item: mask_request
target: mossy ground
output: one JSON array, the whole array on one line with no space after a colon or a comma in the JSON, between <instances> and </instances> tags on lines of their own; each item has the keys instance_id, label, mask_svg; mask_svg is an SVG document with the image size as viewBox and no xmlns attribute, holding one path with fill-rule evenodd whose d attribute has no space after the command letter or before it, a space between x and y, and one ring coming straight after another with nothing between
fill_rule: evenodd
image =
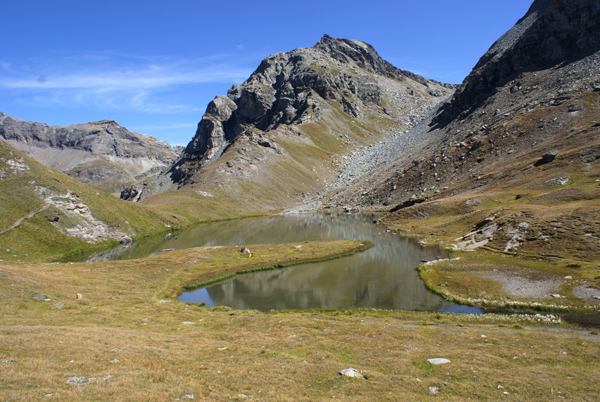
<instances>
[{"instance_id":1,"label":"mossy ground","mask_svg":"<svg viewBox=\"0 0 600 402\"><path fill-rule=\"evenodd\" d=\"M582 268L579 264L575 269L570 263L563 261L539 260L485 252L475 253L454 253L454 258L425 265L418 267L419 274L428 288L450 300L463 304L497 307L521 309L534 309L546 311L581 311L596 312L600 307L600 301L578 298L574 290L579 287L594 284L598 281L593 278L598 275L598 269L592 264ZM508 285L507 283L518 284L517 287ZM559 299L551 295L561 295Z\"/></svg>"}]
</instances>

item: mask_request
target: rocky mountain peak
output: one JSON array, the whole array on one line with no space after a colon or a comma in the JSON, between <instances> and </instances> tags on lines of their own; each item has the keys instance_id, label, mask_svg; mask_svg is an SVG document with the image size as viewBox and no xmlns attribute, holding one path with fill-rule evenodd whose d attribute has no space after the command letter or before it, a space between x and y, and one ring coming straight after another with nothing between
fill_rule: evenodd
<instances>
[{"instance_id":1,"label":"rocky mountain peak","mask_svg":"<svg viewBox=\"0 0 600 402\"><path fill-rule=\"evenodd\" d=\"M383 73L386 71L386 67L389 69L390 64L386 62L380 57L372 46L361 41L346 39L338 39L325 35L311 48L320 51L340 62L348 64L354 62L367 71Z\"/></svg>"},{"instance_id":2,"label":"rocky mountain peak","mask_svg":"<svg viewBox=\"0 0 600 402\"><path fill-rule=\"evenodd\" d=\"M320 121L323 117L323 110L336 103L349 118L363 118L370 114L407 120L405 124L411 124L409 114L423 112L421 108L405 106L415 103L437 101L452 91L452 86L427 79L399 69L382 59L371 45L356 40L332 38L326 34L312 48L301 48L288 52L275 54L263 60L258 67L242 85L234 85L225 96L219 96L209 103L195 136L188 145L181 159L171 171L171 178L178 184L184 183L196 172L217 160L233 143L243 138L254 138L257 143L275 144L264 139L266 133L272 132L280 127ZM410 110L407 114L399 110Z\"/></svg>"},{"instance_id":3,"label":"rocky mountain peak","mask_svg":"<svg viewBox=\"0 0 600 402\"><path fill-rule=\"evenodd\" d=\"M86 124L92 125L101 126L106 126L110 125L122 127L116 121L108 119L105 119L100 121L94 122L90 122Z\"/></svg>"}]
</instances>

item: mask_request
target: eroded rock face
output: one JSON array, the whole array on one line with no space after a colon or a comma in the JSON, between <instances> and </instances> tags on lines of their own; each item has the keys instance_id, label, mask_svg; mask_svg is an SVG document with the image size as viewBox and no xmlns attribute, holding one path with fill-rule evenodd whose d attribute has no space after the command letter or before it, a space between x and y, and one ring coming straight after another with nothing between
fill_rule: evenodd
<instances>
[{"instance_id":1,"label":"eroded rock face","mask_svg":"<svg viewBox=\"0 0 600 402\"><path fill-rule=\"evenodd\" d=\"M256 132L272 132L283 126L299 126L306 123L319 121L323 116L322 106L337 104L351 118L360 118L374 114L397 117L409 125L422 114L423 104L434 104L452 92L453 86L429 80L399 69L380 58L371 46L362 42L348 39L335 39L325 35L316 45L311 48L276 54L265 59L251 76L241 85L234 85L225 96L217 97L209 104L194 137L187 147L182 157L170 171L172 180L179 184L186 184L194 173L214 162L234 143L243 137L256 139L256 145L276 149L275 142Z\"/></svg>"},{"instance_id":2,"label":"eroded rock face","mask_svg":"<svg viewBox=\"0 0 600 402\"><path fill-rule=\"evenodd\" d=\"M484 54L457 91L452 100L445 108L437 121L448 121L463 112L473 110L500 87L505 85L523 71L545 70L560 63L569 63L588 56L600 49L600 2L587 0L535 0L526 15L510 30L495 42L491 48ZM520 84L512 88L513 93L519 90Z\"/></svg>"},{"instance_id":3,"label":"eroded rock face","mask_svg":"<svg viewBox=\"0 0 600 402\"><path fill-rule=\"evenodd\" d=\"M96 243L110 239L115 239L121 243L131 243L132 239L128 234L110 226L93 216L92 212L88 206L79 197L76 193L69 191L63 194L56 193L50 189L43 187L36 187L36 191L43 199L46 206L52 206L56 208L62 218L53 219L52 224L67 236L80 238L86 242L91 243Z\"/></svg>"},{"instance_id":4,"label":"eroded rock face","mask_svg":"<svg viewBox=\"0 0 600 402\"><path fill-rule=\"evenodd\" d=\"M533 158L535 167L551 168L570 149L586 145L597 146L597 132L600 128L597 122L598 105L596 101L600 85L600 2L589 0L536 0L526 15L485 53L450 100L405 136L415 140L391 164L360 171L364 180L351 182L331 196L327 201L333 208L348 205L362 207L401 205L412 197L434 199L450 194L507 185L507 177L516 177L509 167L521 158ZM365 153L364 160L376 160L388 150L385 143L378 152ZM596 153L577 158L586 164L596 161ZM508 168L502 173L488 174L504 166ZM569 180L566 176L553 184L562 185ZM553 152L557 158L551 163ZM536 171L528 170L523 175Z\"/></svg>"},{"instance_id":5,"label":"eroded rock face","mask_svg":"<svg viewBox=\"0 0 600 402\"><path fill-rule=\"evenodd\" d=\"M0 159L0 178L7 178L15 176L22 172L25 172L29 170L29 166L25 162L23 158L17 156L12 159L5 159L7 160Z\"/></svg>"},{"instance_id":6,"label":"eroded rock face","mask_svg":"<svg viewBox=\"0 0 600 402\"><path fill-rule=\"evenodd\" d=\"M0 112L0 137L19 150L28 154L43 164L58 169L87 184L101 187L107 182L129 183L139 181L141 177L155 176L162 170L170 166L178 157L181 150L172 147L167 143L150 136L131 132L111 120L68 126L54 126L21 120Z\"/></svg>"}]
</instances>

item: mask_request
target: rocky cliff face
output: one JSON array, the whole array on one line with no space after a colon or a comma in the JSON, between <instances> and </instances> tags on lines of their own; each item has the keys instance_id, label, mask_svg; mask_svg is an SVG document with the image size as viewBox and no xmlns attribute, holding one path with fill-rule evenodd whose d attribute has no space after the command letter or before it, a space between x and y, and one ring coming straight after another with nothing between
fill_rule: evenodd
<instances>
[{"instance_id":1,"label":"rocky cliff face","mask_svg":"<svg viewBox=\"0 0 600 402\"><path fill-rule=\"evenodd\" d=\"M498 40L480 60L450 100L406 135L414 139L413 146L384 163L362 172L364 176L331 193L326 202L331 206L385 207L404 204L408 200L435 199L467 191L478 191L510 184L508 177L534 175L538 171L527 169L528 163L535 168L547 152L555 150L560 154L582 148L573 162L593 157L595 151L589 147L598 142L598 116L600 105L600 2L588 0L536 0L526 15L510 30ZM364 156L368 160L377 160L377 154Z\"/></svg>"},{"instance_id":2,"label":"rocky cliff face","mask_svg":"<svg viewBox=\"0 0 600 402\"><path fill-rule=\"evenodd\" d=\"M253 74L241 85L233 86L226 96L219 96L208 105L195 136L186 148L182 157L170 171L170 178L180 186L194 184L214 191L215 184L229 194L244 184L239 180L270 186L262 177L270 177L287 185L285 195L297 201L299 195L318 191L339 172L342 156L395 134L399 134L410 127L453 91L453 86L429 80L399 69L380 58L370 45L358 41L324 36L314 47L285 53L278 53L264 60ZM274 167L288 171L287 178Z\"/></svg>"},{"instance_id":3,"label":"rocky cliff face","mask_svg":"<svg viewBox=\"0 0 600 402\"><path fill-rule=\"evenodd\" d=\"M527 72L543 71L565 63L569 64L585 58L600 50L600 3L587 0L537 0L532 5L526 15L510 30L495 42L479 61L436 121L444 123L462 114L463 118L471 111L478 107L488 98L494 95L497 89L505 86L516 77Z\"/></svg>"},{"instance_id":4,"label":"rocky cliff face","mask_svg":"<svg viewBox=\"0 0 600 402\"><path fill-rule=\"evenodd\" d=\"M21 120L0 112L0 137L16 148L30 155L45 165L58 169L86 183L112 192L121 190L124 185L150 178L171 165L179 155L180 150L170 147L168 143L156 139L150 136L133 133L110 120L67 126L53 126Z\"/></svg>"}]
</instances>

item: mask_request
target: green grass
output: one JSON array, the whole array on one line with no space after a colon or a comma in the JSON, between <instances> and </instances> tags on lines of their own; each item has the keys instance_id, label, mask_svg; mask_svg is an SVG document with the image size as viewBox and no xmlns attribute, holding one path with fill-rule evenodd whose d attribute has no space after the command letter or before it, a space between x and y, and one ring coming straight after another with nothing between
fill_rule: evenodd
<instances>
[{"instance_id":1,"label":"green grass","mask_svg":"<svg viewBox=\"0 0 600 402\"><path fill-rule=\"evenodd\" d=\"M170 226L180 225L181 221L178 217L154 210L141 205L121 200L113 196L92 188L60 172L46 167L4 143L0 141L0 169L7 170L6 160L23 160L29 169L14 175L0 179L0 208L3 212L0 219L0 230L5 230L22 218L31 213L35 213L31 218L25 219L17 227L0 234L0 259L27 259L39 261L56 259L63 255L89 251L109 246L110 242L100 245L88 244L80 239L67 236L49 221L58 211L54 206L39 212L45 204L37 189L42 188L57 194L76 194L76 198L89 207L95 219L99 220L132 236L143 234L164 232ZM63 214L57 225L66 228L76 224L67 214Z\"/></svg>"},{"instance_id":2,"label":"green grass","mask_svg":"<svg viewBox=\"0 0 600 402\"><path fill-rule=\"evenodd\" d=\"M227 280L237 275L249 273L284 268L296 265L300 259L305 263L316 263L353 255L366 250L372 247L373 243L366 241L354 246L356 247L335 251L331 248L326 255L321 256L313 254L322 254L328 248L322 249L313 247L306 255L301 248L300 250L294 248L290 250L292 254L288 253L284 258L280 258L276 263L270 264L265 264L262 259L258 261L252 261L252 257L247 258L246 263L242 268L236 268L235 272L228 272L220 276L204 276L201 280L182 286L186 290L192 290ZM268 250L279 250L278 245L272 246L262 246ZM269 258L270 254L266 254L266 258Z\"/></svg>"}]
</instances>

